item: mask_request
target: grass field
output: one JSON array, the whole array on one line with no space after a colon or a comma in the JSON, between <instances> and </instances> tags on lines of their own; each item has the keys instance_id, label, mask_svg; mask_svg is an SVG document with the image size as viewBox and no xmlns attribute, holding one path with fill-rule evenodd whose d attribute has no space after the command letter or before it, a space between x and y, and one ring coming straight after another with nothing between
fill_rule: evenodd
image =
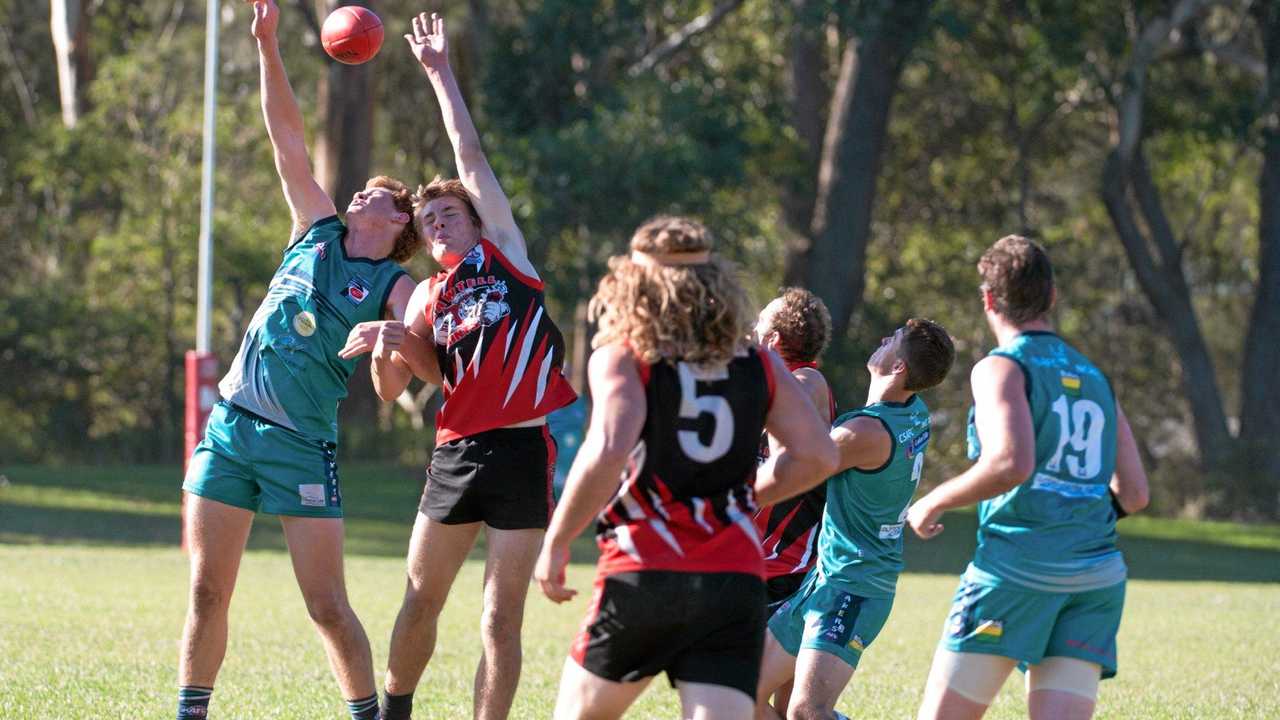
<instances>
[{"instance_id":1,"label":"grass field","mask_svg":"<svg viewBox=\"0 0 1280 720\"><path fill-rule=\"evenodd\" d=\"M172 718L175 703L176 647L185 611L186 561L178 549L178 469L169 467L63 468L0 467L0 664L0 718ZM1120 676L1104 683L1097 718L1280 718L1280 528L1135 518L1120 525L1131 575L1120 643ZM230 643L211 709L216 719L343 718L344 708L292 577L278 522L262 515L256 523L232 606ZM840 702L841 711L858 718L912 718L954 585L973 546L973 516L956 513L943 536L928 544L910 541L894 613ZM369 631L379 676L402 589L403 557L420 487L420 472L392 466L351 465L342 469L348 520L348 582L353 604ZM469 718L472 680L477 654L482 547L462 571L443 617L437 653L416 696L415 718ZM524 628L525 667L512 718L549 718L567 645L585 610L586 592L574 603L558 608L533 591ZM638 718L678 717L676 695L659 678L629 715ZM1025 717L1023 687L1011 679L987 717ZM595 551L585 539L576 550L569 580L580 589L589 588Z\"/></svg>"}]
</instances>

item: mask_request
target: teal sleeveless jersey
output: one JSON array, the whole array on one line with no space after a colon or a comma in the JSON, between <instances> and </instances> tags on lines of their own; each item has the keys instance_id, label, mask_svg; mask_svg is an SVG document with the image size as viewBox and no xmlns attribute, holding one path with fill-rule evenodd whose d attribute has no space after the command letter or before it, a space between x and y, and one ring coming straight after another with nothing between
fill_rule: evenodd
<instances>
[{"instance_id":1,"label":"teal sleeveless jersey","mask_svg":"<svg viewBox=\"0 0 1280 720\"><path fill-rule=\"evenodd\" d=\"M1116 460L1116 402L1108 379L1084 356L1052 332L1026 332L990 353L1016 361L1023 371L1035 435L1035 470L1019 487L979 504L978 548L967 575L977 583L998 585L1008 582L1043 592L1078 592L1110 586L1126 579L1126 566L1116 546L1115 516L1108 491ZM974 460L981 454L971 412L969 430L969 455Z\"/></svg>"},{"instance_id":2,"label":"teal sleeveless jersey","mask_svg":"<svg viewBox=\"0 0 1280 720\"><path fill-rule=\"evenodd\" d=\"M355 323L381 319L387 297L404 270L394 261L347 257L343 242L347 229L336 215L318 221L285 250L283 260L270 283L268 292L249 323L238 352L219 388L222 398L269 421L315 439L337 442L337 405L347 394L346 384L357 363L337 357Z\"/></svg>"},{"instance_id":3,"label":"teal sleeveless jersey","mask_svg":"<svg viewBox=\"0 0 1280 720\"><path fill-rule=\"evenodd\" d=\"M839 582L863 597L893 597L902 566L902 537L907 507L915 491L923 469L924 457L930 438L930 411L917 394L904 403L879 402L840 416L834 424L838 425L858 416L878 418L892 438L891 456L883 466L873 471L850 468L831 477L827 482L827 498L818 544L818 572L825 578Z\"/></svg>"}]
</instances>

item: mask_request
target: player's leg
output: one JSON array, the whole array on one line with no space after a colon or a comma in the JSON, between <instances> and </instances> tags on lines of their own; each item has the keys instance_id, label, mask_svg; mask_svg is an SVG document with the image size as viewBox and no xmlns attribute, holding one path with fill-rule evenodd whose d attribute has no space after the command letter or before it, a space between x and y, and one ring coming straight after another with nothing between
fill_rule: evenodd
<instances>
[{"instance_id":1,"label":"player's leg","mask_svg":"<svg viewBox=\"0 0 1280 720\"><path fill-rule=\"evenodd\" d=\"M916 720L977 720L983 716L1017 663L1014 659L986 654L956 652L941 646L936 651L926 686L925 695Z\"/></svg>"},{"instance_id":2,"label":"player's leg","mask_svg":"<svg viewBox=\"0 0 1280 720\"><path fill-rule=\"evenodd\" d=\"M788 720L830 720L837 717L835 707L837 700L855 672L855 667L844 658L830 652L808 648L803 648L796 659L795 684L787 714Z\"/></svg>"},{"instance_id":3,"label":"player's leg","mask_svg":"<svg viewBox=\"0 0 1280 720\"><path fill-rule=\"evenodd\" d=\"M190 459L183 485L186 499L184 514L190 560L189 606L180 648L178 718L204 717L207 713L215 678L224 658L227 639L227 613L240 562L261 492L245 456L257 438L252 424L224 403L217 403L211 412L205 436Z\"/></svg>"},{"instance_id":4,"label":"player's leg","mask_svg":"<svg viewBox=\"0 0 1280 720\"><path fill-rule=\"evenodd\" d=\"M682 719L687 720L740 720L751 717L755 704L755 699L741 690L721 685L680 681L677 686L682 708Z\"/></svg>"},{"instance_id":5,"label":"player's leg","mask_svg":"<svg viewBox=\"0 0 1280 720\"><path fill-rule=\"evenodd\" d=\"M595 675L582 667L571 658L566 658L560 683L554 715L555 720L609 720L620 717L652 681L652 676L631 682L615 682Z\"/></svg>"},{"instance_id":6,"label":"player's leg","mask_svg":"<svg viewBox=\"0 0 1280 720\"><path fill-rule=\"evenodd\" d=\"M790 687L796 668L796 656L786 650L775 636L771 621L771 627L765 632L764 647L755 707L755 717L759 720L780 720L784 715L786 706L772 706L769 699L782 687Z\"/></svg>"},{"instance_id":7,"label":"player's leg","mask_svg":"<svg viewBox=\"0 0 1280 720\"><path fill-rule=\"evenodd\" d=\"M1032 720L1089 720L1093 715L1102 668L1098 664L1070 657L1046 657L1042 662L1029 667L1026 678L1029 715Z\"/></svg>"},{"instance_id":8,"label":"player's leg","mask_svg":"<svg viewBox=\"0 0 1280 720\"><path fill-rule=\"evenodd\" d=\"M525 603L544 531L540 529L503 530L486 526L487 553L481 623L482 654L475 678L474 693L475 717L481 720L505 718L509 711L520 677L522 661L521 633Z\"/></svg>"},{"instance_id":9,"label":"player's leg","mask_svg":"<svg viewBox=\"0 0 1280 720\"><path fill-rule=\"evenodd\" d=\"M180 646L178 680L180 687L179 718L185 708L205 709L225 654L228 631L228 610L240 562L254 516L252 511L188 493L186 497L184 520L187 530L190 568L189 605Z\"/></svg>"},{"instance_id":10,"label":"player's leg","mask_svg":"<svg viewBox=\"0 0 1280 720\"><path fill-rule=\"evenodd\" d=\"M1123 581L1111 586L1070 594L1058 613L1042 661L1030 666L1027 676L1028 706L1032 720L1086 719L1091 717L1095 707L1100 679L1115 676L1117 669L1117 648L1116 639L1122 615L1125 596L1125 585Z\"/></svg>"},{"instance_id":11,"label":"player's leg","mask_svg":"<svg viewBox=\"0 0 1280 720\"><path fill-rule=\"evenodd\" d=\"M377 699L373 676L370 645L365 631L350 605L346 592L343 559L344 524L342 518L281 516L281 521L297 581L309 614L321 636L331 668L338 685L355 718L376 718Z\"/></svg>"},{"instance_id":12,"label":"player's leg","mask_svg":"<svg viewBox=\"0 0 1280 720\"><path fill-rule=\"evenodd\" d=\"M443 608L451 586L480 529L480 523L446 524L430 518L420 512L417 517L411 537L407 563L407 578L405 595L392 632L385 686L390 706L393 696L409 696L409 701L434 650L438 617ZM408 717L407 705L401 716L399 707L388 707L387 718Z\"/></svg>"}]
</instances>

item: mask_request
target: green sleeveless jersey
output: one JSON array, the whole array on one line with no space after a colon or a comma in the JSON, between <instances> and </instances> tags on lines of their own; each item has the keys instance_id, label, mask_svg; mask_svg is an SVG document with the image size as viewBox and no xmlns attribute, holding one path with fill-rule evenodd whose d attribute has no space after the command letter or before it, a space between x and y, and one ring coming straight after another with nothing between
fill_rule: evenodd
<instances>
[{"instance_id":1,"label":"green sleeveless jersey","mask_svg":"<svg viewBox=\"0 0 1280 720\"><path fill-rule=\"evenodd\" d=\"M1116 402L1108 379L1088 359L1052 332L1024 332L1009 344L992 350L991 354L1015 360L1022 369L1035 433L1035 468L1031 476L1014 489L979 504L978 546L967 576L983 585L1009 583L1048 592L1078 592L1110 586L1126 579L1126 566L1116 546L1115 515L1107 491L1116 463ZM970 414L969 456L976 460L981 451Z\"/></svg>"},{"instance_id":2,"label":"green sleeveless jersey","mask_svg":"<svg viewBox=\"0 0 1280 720\"><path fill-rule=\"evenodd\" d=\"M924 457L930 438L930 412L923 400L917 395L902 403L879 402L840 416L834 424L838 425L858 416L868 416L880 421L892 438L891 456L882 467L872 471L850 468L828 478L826 503L818 544L818 571L822 576L839 582L863 597L893 597L903 564L902 555L903 531L907 508L923 471Z\"/></svg>"},{"instance_id":3,"label":"green sleeveless jersey","mask_svg":"<svg viewBox=\"0 0 1280 720\"><path fill-rule=\"evenodd\" d=\"M347 229L336 215L318 221L284 251L283 261L272 278L267 293L249 323L237 355L218 387L224 399L269 421L320 441L337 442L337 404L347 395L346 384L358 361L340 359L336 353L344 346L349 332L358 322L381 320L386 300L404 270L395 261L347 257L343 242Z\"/></svg>"}]
</instances>

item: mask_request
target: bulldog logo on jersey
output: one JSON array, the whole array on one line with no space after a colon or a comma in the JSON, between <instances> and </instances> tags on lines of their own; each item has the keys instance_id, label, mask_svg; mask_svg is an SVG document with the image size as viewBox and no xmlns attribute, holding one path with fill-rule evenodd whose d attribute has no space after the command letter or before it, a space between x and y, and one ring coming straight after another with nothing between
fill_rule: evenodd
<instances>
[{"instance_id":1,"label":"bulldog logo on jersey","mask_svg":"<svg viewBox=\"0 0 1280 720\"><path fill-rule=\"evenodd\" d=\"M446 347L451 346L478 329L496 324L511 313L511 307L506 301L508 290L506 282L490 276L486 278L472 278L449 290L453 292L441 293L441 303L437 307L434 320L435 342Z\"/></svg>"}]
</instances>

